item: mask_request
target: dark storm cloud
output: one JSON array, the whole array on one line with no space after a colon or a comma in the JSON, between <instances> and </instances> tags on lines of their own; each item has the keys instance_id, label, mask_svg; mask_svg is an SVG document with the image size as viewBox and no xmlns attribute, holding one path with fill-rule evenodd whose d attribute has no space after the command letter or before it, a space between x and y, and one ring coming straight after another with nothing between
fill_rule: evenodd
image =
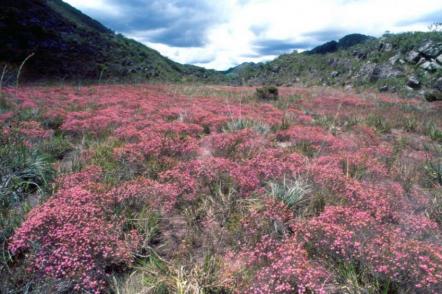
<instances>
[{"instance_id":1,"label":"dark storm cloud","mask_svg":"<svg viewBox=\"0 0 442 294\"><path fill-rule=\"evenodd\" d=\"M308 49L313 45L309 42L293 42L284 40L270 39L266 40L260 40L255 42L253 47L258 54L263 56L270 55L278 55L291 52L297 49Z\"/></svg>"},{"instance_id":2,"label":"dark storm cloud","mask_svg":"<svg viewBox=\"0 0 442 294\"><path fill-rule=\"evenodd\" d=\"M317 43L314 45L319 45L326 42L334 40L338 40L344 36L354 32L346 32L342 30L332 29L327 29L323 30L304 33L303 36L308 38L312 40L313 43Z\"/></svg>"},{"instance_id":3,"label":"dark storm cloud","mask_svg":"<svg viewBox=\"0 0 442 294\"><path fill-rule=\"evenodd\" d=\"M176 0L172 1L154 0L129 0L123 1L113 0L109 0L108 3L113 6L118 8L121 17L102 15L97 16L101 21L116 31L122 33L131 34L142 32L145 37L146 41L165 44L170 46L179 47L201 47L206 43L207 29L213 25L222 21L222 16L217 13L215 5L203 0Z\"/></svg>"},{"instance_id":4,"label":"dark storm cloud","mask_svg":"<svg viewBox=\"0 0 442 294\"><path fill-rule=\"evenodd\" d=\"M212 56L214 55L211 56L194 58L189 60L188 63L191 64L207 64L215 60L216 58L216 56Z\"/></svg>"}]
</instances>

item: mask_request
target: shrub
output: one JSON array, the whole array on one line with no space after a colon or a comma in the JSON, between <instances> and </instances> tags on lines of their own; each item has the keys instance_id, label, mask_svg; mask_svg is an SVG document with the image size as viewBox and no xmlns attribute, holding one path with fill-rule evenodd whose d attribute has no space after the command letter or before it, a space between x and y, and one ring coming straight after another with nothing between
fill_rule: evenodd
<instances>
[{"instance_id":1,"label":"shrub","mask_svg":"<svg viewBox=\"0 0 442 294\"><path fill-rule=\"evenodd\" d=\"M434 122L431 122L427 124L426 129L426 134L433 140L437 142L442 142L442 130L439 129Z\"/></svg>"},{"instance_id":2,"label":"shrub","mask_svg":"<svg viewBox=\"0 0 442 294\"><path fill-rule=\"evenodd\" d=\"M425 165L425 169L431 181L435 184L442 186L442 159L432 159L434 160L429 159Z\"/></svg>"},{"instance_id":3,"label":"shrub","mask_svg":"<svg viewBox=\"0 0 442 294\"><path fill-rule=\"evenodd\" d=\"M245 260L248 268L256 269L253 273L252 284L247 292L253 293L327 293L327 289L331 283L331 277L325 268L318 264L309 260L307 251L295 240L291 238L286 239L280 242L265 235L258 244L253 248L249 250L245 250L239 257Z\"/></svg>"},{"instance_id":4,"label":"shrub","mask_svg":"<svg viewBox=\"0 0 442 294\"><path fill-rule=\"evenodd\" d=\"M63 159L69 152L73 150L73 146L71 142L65 137L62 135L57 135L55 136L54 136L50 139L46 140L42 143L40 148L46 153L50 155L53 158L59 160Z\"/></svg>"},{"instance_id":5,"label":"shrub","mask_svg":"<svg viewBox=\"0 0 442 294\"><path fill-rule=\"evenodd\" d=\"M278 88L273 86L264 86L266 87L258 88L256 90L256 97L261 100L267 100L265 101L274 100L278 100L279 95L278 92Z\"/></svg>"},{"instance_id":6,"label":"shrub","mask_svg":"<svg viewBox=\"0 0 442 294\"><path fill-rule=\"evenodd\" d=\"M302 178L298 178L294 180L287 180L285 176L282 183L274 182L269 182L269 194L285 203L290 208L294 209L300 205L306 200L305 195L311 191L310 185Z\"/></svg>"},{"instance_id":7,"label":"shrub","mask_svg":"<svg viewBox=\"0 0 442 294\"><path fill-rule=\"evenodd\" d=\"M252 129L258 133L261 134L265 134L269 132L270 130L270 126L265 123L259 121L255 121L248 119L242 118L241 118L229 121L223 129L224 132L231 132L248 128Z\"/></svg>"},{"instance_id":8,"label":"shrub","mask_svg":"<svg viewBox=\"0 0 442 294\"><path fill-rule=\"evenodd\" d=\"M105 289L107 273L113 268L124 267L132 262L132 253L138 245L139 239L135 232L125 233L118 222L113 222L109 217L109 209L114 201L94 192L87 190L95 187L93 181L96 175L96 170L85 170L85 171L66 177L61 185L62 189L48 201L39 207L34 208L20 228L15 232L9 243L9 248L14 255L26 254L26 258L32 272L37 273L46 278L57 280L61 282L68 281L72 287L71 290L101 292Z\"/></svg>"}]
</instances>

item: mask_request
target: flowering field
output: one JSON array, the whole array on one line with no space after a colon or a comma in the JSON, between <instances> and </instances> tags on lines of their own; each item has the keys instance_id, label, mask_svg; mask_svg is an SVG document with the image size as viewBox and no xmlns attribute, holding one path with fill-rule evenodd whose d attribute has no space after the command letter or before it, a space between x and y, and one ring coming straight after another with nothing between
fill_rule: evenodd
<instances>
[{"instance_id":1,"label":"flowering field","mask_svg":"<svg viewBox=\"0 0 442 294\"><path fill-rule=\"evenodd\" d=\"M271 102L256 100L254 88L217 86L150 85L109 85L81 87L29 87L3 90L0 97L1 218L2 248L0 292L11 292L166 293L442 293L442 104L430 104L417 99L402 99L370 93L357 94L322 88L279 88L280 98Z\"/></svg>"}]
</instances>

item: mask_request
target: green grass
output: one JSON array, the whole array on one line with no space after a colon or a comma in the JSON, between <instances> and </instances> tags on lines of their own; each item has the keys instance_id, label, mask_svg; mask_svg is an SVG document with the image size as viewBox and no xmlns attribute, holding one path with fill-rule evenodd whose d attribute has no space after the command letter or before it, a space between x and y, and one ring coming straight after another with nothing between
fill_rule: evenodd
<instances>
[{"instance_id":1,"label":"green grass","mask_svg":"<svg viewBox=\"0 0 442 294\"><path fill-rule=\"evenodd\" d=\"M391 130L391 126L389 122L382 116L374 114L372 114L367 117L366 122L368 126L372 127L377 131L381 133L389 133Z\"/></svg>"},{"instance_id":2,"label":"green grass","mask_svg":"<svg viewBox=\"0 0 442 294\"><path fill-rule=\"evenodd\" d=\"M223 129L224 132L232 132L248 128L254 129L257 133L261 134L265 134L269 132L270 130L270 126L262 122L258 121L256 121L244 118L240 118L238 119L234 119L230 121L228 121Z\"/></svg>"},{"instance_id":3,"label":"green grass","mask_svg":"<svg viewBox=\"0 0 442 294\"><path fill-rule=\"evenodd\" d=\"M52 167L52 161L51 157L38 148L28 148L23 141L21 137L16 134L13 134L7 137L0 136L0 273L7 269L12 260L6 247L6 242L13 232L22 222L25 216L32 206L31 203L39 202L44 196L52 192L50 183L55 176L55 172ZM4 134L1 129L0 134Z\"/></svg>"},{"instance_id":4,"label":"green grass","mask_svg":"<svg viewBox=\"0 0 442 294\"><path fill-rule=\"evenodd\" d=\"M270 182L268 192L271 196L280 200L286 204L290 208L295 209L300 206L306 202L306 195L311 192L311 187L304 179L300 178L293 180L289 180L284 177L283 182Z\"/></svg>"}]
</instances>

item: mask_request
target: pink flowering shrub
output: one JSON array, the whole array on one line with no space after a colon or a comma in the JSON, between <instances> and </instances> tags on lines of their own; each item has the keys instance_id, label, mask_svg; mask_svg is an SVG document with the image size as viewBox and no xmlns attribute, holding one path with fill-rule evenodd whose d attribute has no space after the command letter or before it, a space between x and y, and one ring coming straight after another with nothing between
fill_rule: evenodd
<instances>
[{"instance_id":1,"label":"pink flowering shrub","mask_svg":"<svg viewBox=\"0 0 442 294\"><path fill-rule=\"evenodd\" d=\"M332 135L327 133L322 129L318 127L312 127L302 126L297 125L289 128L289 129L278 132L277 135L278 140L283 141L289 141L295 144L308 144L312 146L316 152L325 149L337 150L345 147L345 143L336 138Z\"/></svg>"},{"instance_id":2,"label":"pink flowering shrub","mask_svg":"<svg viewBox=\"0 0 442 294\"><path fill-rule=\"evenodd\" d=\"M29 270L44 277L70 281L75 290L102 292L106 285L105 281L107 272L110 268L126 266L132 262L132 254L137 247L138 239L136 232L124 232L118 222L112 220L106 198L99 194L85 189L92 181L97 171L93 169L66 177L60 191L44 204L33 209L26 220L13 236L9 244L9 248L13 254L26 254L29 265Z\"/></svg>"},{"instance_id":3,"label":"pink flowering shrub","mask_svg":"<svg viewBox=\"0 0 442 294\"><path fill-rule=\"evenodd\" d=\"M181 196L188 200L195 200L199 194L213 192L214 185L219 184L224 180L225 184L230 182L231 171L236 168L236 164L227 159L212 157L211 157L185 162L161 174L160 177L163 182L174 184L179 188Z\"/></svg>"},{"instance_id":4,"label":"pink flowering shrub","mask_svg":"<svg viewBox=\"0 0 442 294\"><path fill-rule=\"evenodd\" d=\"M50 142L53 132L72 142L75 150L54 166L62 170L77 150L81 155L82 172L59 175L55 182L57 192L44 203L33 208L23 223L8 241L8 246L16 261L23 261L35 279L60 281L69 284L72 292L109 293L108 277L119 270L130 270L135 255L146 231L132 231L138 221L148 226L151 214L159 214L152 231L159 231L157 244L149 244L167 266L169 276L157 280L174 281L177 271L191 282L195 280L191 275L198 272L198 283L210 276L208 292L221 283L214 291L242 293L338 293L349 291L349 281L339 269L343 265L350 265L360 287L382 291L389 287L390 292L441 293L442 270L439 185L428 185L426 162L440 157L437 142L422 122L413 130L403 131L395 116L415 117L422 121L431 120L436 130L441 124L438 106L421 105L417 100L402 101L395 98L359 96L330 89L322 91L281 86L281 101L264 103L253 100L254 87L206 86L189 90L195 92L189 97L170 85L104 85L78 88L30 87L15 90L5 89L17 110L37 111L41 117L17 122L16 110L0 114L1 134L7 137L15 126L33 149L43 139ZM300 205L290 207L268 190L272 183L292 183L301 178L309 188L301 195L296 195L296 185L287 189ZM390 132L382 134L369 126L368 115L374 115L394 126ZM104 160L95 162L96 146L106 145ZM201 266L208 251L220 266ZM117 174L125 174L110 181L105 180ZM226 284L217 274L228 276ZM366 276L374 285L364 285ZM180 271L172 270L173 265L181 265ZM135 221L132 216L147 214ZM176 286L166 285L172 293Z\"/></svg>"},{"instance_id":5,"label":"pink flowering shrub","mask_svg":"<svg viewBox=\"0 0 442 294\"><path fill-rule=\"evenodd\" d=\"M174 185L168 184L163 184L152 180L140 178L132 181L126 182L122 185L112 189L106 193L106 198L112 206L115 209L119 207L129 210L139 210L148 205L153 208L166 211L167 212L172 210L176 204L180 193L178 188Z\"/></svg>"},{"instance_id":6,"label":"pink flowering shrub","mask_svg":"<svg viewBox=\"0 0 442 294\"><path fill-rule=\"evenodd\" d=\"M252 154L264 149L266 142L264 138L252 130L250 129L244 129L239 131L227 133L218 133L205 137L200 145L214 156L235 158L248 157Z\"/></svg>"},{"instance_id":7,"label":"pink flowering shrub","mask_svg":"<svg viewBox=\"0 0 442 294\"><path fill-rule=\"evenodd\" d=\"M306 241L313 252L315 256L336 261L356 262L370 270L374 276L386 280L394 281L400 285L418 289L422 287L435 293L440 291L442 284L440 279L442 268L440 246L423 241L413 240L416 235L407 234L397 227L387 224L381 224L367 212L349 207L327 207L321 215L303 224L297 224L293 229L300 234L301 240ZM424 223L421 228L425 230L434 230L437 225L421 218Z\"/></svg>"},{"instance_id":8,"label":"pink flowering shrub","mask_svg":"<svg viewBox=\"0 0 442 294\"><path fill-rule=\"evenodd\" d=\"M265 235L260 242L255 247L249 251L245 251L240 258L245 260L247 268L256 269L252 283L252 285L244 292L249 293L307 293L311 291L318 293L328 293L332 278L325 268L319 264L309 260L307 251L297 241L290 238L282 241L278 241Z\"/></svg>"}]
</instances>

